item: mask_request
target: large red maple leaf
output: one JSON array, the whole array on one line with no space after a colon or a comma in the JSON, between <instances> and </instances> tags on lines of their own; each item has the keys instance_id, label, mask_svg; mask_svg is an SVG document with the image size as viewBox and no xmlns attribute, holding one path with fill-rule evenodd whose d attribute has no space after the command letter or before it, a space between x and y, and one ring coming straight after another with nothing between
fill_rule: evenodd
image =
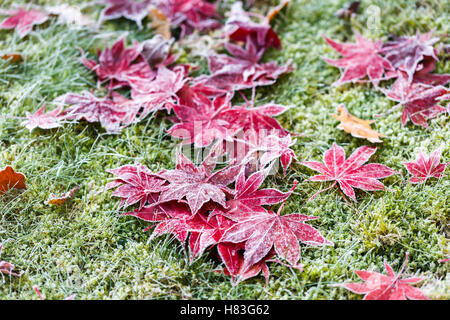
<instances>
[{"instance_id":1,"label":"large red maple leaf","mask_svg":"<svg viewBox=\"0 0 450 320\"><path fill-rule=\"evenodd\" d=\"M314 199L316 195L333 187L338 183L345 195L356 201L355 193L353 188L356 188L367 191L378 190L384 190L384 185L377 180L388 177L398 172L384 165L375 163L365 164L377 149L373 147L364 146L358 148L352 153L348 159L345 158L345 150L334 142L332 148L326 151L323 156L323 163L314 161L306 161L299 163L321 173L308 179L310 181L334 181L331 186L316 193L310 200Z\"/></svg>"},{"instance_id":2,"label":"large red maple leaf","mask_svg":"<svg viewBox=\"0 0 450 320\"><path fill-rule=\"evenodd\" d=\"M341 68L345 68L341 78L334 84L338 85L350 82L354 82L362 79L366 76L368 76L371 82L376 86L378 86L379 81L382 80L385 70L391 70L392 67L388 60L384 58L380 55L382 48L382 41L380 40L374 42L355 32L356 36L356 43L338 43L324 36L324 38L331 47L342 55L344 57L338 60L324 59L328 64Z\"/></svg>"},{"instance_id":3,"label":"large red maple leaf","mask_svg":"<svg viewBox=\"0 0 450 320\"><path fill-rule=\"evenodd\" d=\"M217 160L216 147L203 161L197 168L180 150L177 153L177 162L176 169L170 170L163 170L157 174L169 182L168 188L160 193L159 202L163 202L186 199L187 202L193 214L197 213L203 205L210 201L218 204L222 206L226 206L226 196L227 186L234 182L239 171L239 166L229 166L217 171L213 172Z\"/></svg>"},{"instance_id":4,"label":"large red maple leaf","mask_svg":"<svg viewBox=\"0 0 450 320\"><path fill-rule=\"evenodd\" d=\"M360 283L348 283L339 285L355 293L364 294L364 300L405 300L409 299L416 300L429 300L420 289L410 286L423 280L421 277L411 277L402 279L400 278L405 268L408 258L408 254L407 254L402 268L398 274L395 274L391 266L385 262L386 275L371 271L355 270L356 274L366 282Z\"/></svg>"},{"instance_id":5,"label":"large red maple leaf","mask_svg":"<svg viewBox=\"0 0 450 320\"><path fill-rule=\"evenodd\" d=\"M132 86L135 82L154 78L154 73L145 60L141 57L142 45L135 40L130 48L126 48L125 41L127 35L123 35L113 44L111 48L104 48L103 51L98 50L98 62L86 58L84 53L82 50L82 63L89 69L95 71L99 79L98 79L100 83L110 80L109 87L111 89L119 88L125 86Z\"/></svg>"},{"instance_id":6,"label":"large red maple leaf","mask_svg":"<svg viewBox=\"0 0 450 320\"><path fill-rule=\"evenodd\" d=\"M428 179L433 177L438 179L442 177L445 169L449 163L440 163L441 149L434 150L429 156L422 151L419 151L415 162L409 162L403 164L411 175L415 176L408 180L412 183L425 183Z\"/></svg>"},{"instance_id":7,"label":"large red maple leaf","mask_svg":"<svg viewBox=\"0 0 450 320\"><path fill-rule=\"evenodd\" d=\"M100 15L99 24L106 20L110 20L115 19L122 17L135 21L140 30L142 27L142 20L147 16L149 12L149 8L153 0L147 0L140 2L132 0L103 0L102 2L107 6L102 10Z\"/></svg>"},{"instance_id":8,"label":"large red maple leaf","mask_svg":"<svg viewBox=\"0 0 450 320\"><path fill-rule=\"evenodd\" d=\"M246 218L239 221L225 232L220 242L225 242L238 243L245 242L244 264L241 269L246 270L259 262L274 248L277 255L287 260L292 266L296 266L300 256L300 250L299 241L306 244L317 246L331 243L322 236L318 230L303 222L319 218L316 217L298 214L280 215L282 205L277 213L269 211L255 212Z\"/></svg>"},{"instance_id":9,"label":"large red maple leaf","mask_svg":"<svg viewBox=\"0 0 450 320\"><path fill-rule=\"evenodd\" d=\"M78 120L83 119L89 122L99 122L105 129L109 133L118 133L125 127L135 122L135 118L138 111L136 105L132 104L128 99L115 92L112 92L112 99L107 97L103 98L96 97L92 93L85 91L82 95L71 93L66 94L58 98L57 101L71 106L65 109L61 116L62 119L67 120Z\"/></svg>"},{"instance_id":10,"label":"large red maple leaf","mask_svg":"<svg viewBox=\"0 0 450 320\"><path fill-rule=\"evenodd\" d=\"M448 110L437 103L442 100L443 100L450 91L442 85L433 86L426 83L422 83L418 81L414 81L410 83L407 74L400 71L396 80L389 90L381 89L384 94L391 100L398 102L398 104L391 109L391 111L399 107L403 106L402 116L401 120L403 125L405 125L409 117L414 124L428 128L427 120L434 118L440 114L445 112ZM446 79L441 77L440 80L434 79L434 81L444 82L448 81Z\"/></svg>"},{"instance_id":11,"label":"large red maple leaf","mask_svg":"<svg viewBox=\"0 0 450 320\"><path fill-rule=\"evenodd\" d=\"M417 70L420 61L422 61L427 56L437 60L436 51L433 46L440 38L431 38L433 32L432 31L422 35L417 31L417 35L410 37L400 37L383 45L382 51L386 58L394 68L407 72L409 84L413 81L414 74Z\"/></svg>"},{"instance_id":12,"label":"large red maple leaf","mask_svg":"<svg viewBox=\"0 0 450 320\"><path fill-rule=\"evenodd\" d=\"M45 13L38 10L32 9L28 9L20 7L17 7L17 9L11 10L0 10L0 14L8 15L9 17L2 21L0 25L0 29L16 29L20 37L22 38L28 34L32 29L34 25L38 25L43 23L48 20L48 15Z\"/></svg>"}]
</instances>

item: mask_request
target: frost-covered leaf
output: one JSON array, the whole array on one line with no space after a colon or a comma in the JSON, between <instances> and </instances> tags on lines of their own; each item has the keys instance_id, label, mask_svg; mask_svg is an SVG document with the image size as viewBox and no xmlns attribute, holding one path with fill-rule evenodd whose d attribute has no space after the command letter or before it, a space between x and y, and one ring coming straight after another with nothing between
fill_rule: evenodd
<instances>
[{"instance_id":1,"label":"frost-covered leaf","mask_svg":"<svg viewBox=\"0 0 450 320\"><path fill-rule=\"evenodd\" d=\"M111 173L117 176L116 180L107 184L105 189L118 188L113 192L112 196L118 197L122 198L119 207L126 207L134 204L140 201L140 210L147 203L151 204L157 201L161 192L167 189L165 185L166 181L160 178L145 166L138 163L135 165L125 165L115 169L107 170Z\"/></svg>"},{"instance_id":2,"label":"frost-covered leaf","mask_svg":"<svg viewBox=\"0 0 450 320\"><path fill-rule=\"evenodd\" d=\"M78 185L67 192L63 194L58 196L58 195L52 193L49 198L45 203L51 205L56 205L58 206L64 204L67 200L71 198L79 188Z\"/></svg>"},{"instance_id":3,"label":"frost-covered leaf","mask_svg":"<svg viewBox=\"0 0 450 320\"><path fill-rule=\"evenodd\" d=\"M44 113L45 109L45 104L33 114L27 112L26 117L28 119L21 123L31 132L33 129L38 127L44 129L49 129L56 128L61 126L62 117L61 116L63 108L60 106L51 111Z\"/></svg>"},{"instance_id":4,"label":"frost-covered leaf","mask_svg":"<svg viewBox=\"0 0 450 320\"><path fill-rule=\"evenodd\" d=\"M57 23L62 24L66 24L78 27L91 26L95 25L95 21L85 15L81 12L81 8L77 6L72 6L68 4L64 3L63 4L50 6L46 6L45 9L50 15L54 15L58 16Z\"/></svg>"},{"instance_id":5,"label":"frost-covered leaf","mask_svg":"<svg viewBox=\"0 0 450 320\"><path fill-rule=\"evenodd\" d=\"M0 10L0 14L11 16L3 20L0 24L0 29L16 29L20 37L22 38L28 34L32 29L34 25L38 25L43 23L48 20L48 15L45 13L35 9L28 9L21 7L17 7L17 9L11 10Z\"/></svg>"},{"instance_id":6,"label":"frost-covered leaf","mask_svg":"<svg viewBox=\"0 0 450 320\"><path fill-rule=\"evenodd\" d=\"M331 187L320 191L313 196L311 200L319 193L327 190L338 184L346 196L356 201L355 193L353 188L357 188L365 191L384 190L384 185L377 180L388 177L398 172L384 165L375 163L365 164L376 151L376 148L365 146L358 148L352 153L348 159L345 158L345 152L343 148L334 143L331 149L327 150L323 156L323 163L312 161L300 162L301 164L321 173L308 179L310 181L333 181Z\"/></svg>"},{"instance_id":7,"label":"frost-covered leaf","mask_svg":"<svg viewBox=\"0 0 450 320\"><path fill-rule=\"evenodd\" d=\"M242 269L246 271L251 267L259 262L274 248L277 255L287 260L292 266L296 266L300 256L300 249L299 242L316 246L321 245L332 244L322 236L318 230L305 223L307 221L317 219L317 217L308 216L299 214L280 215L281 206L280 210L276 213L270 211L266 212L255 212L250 216L238 222L225 232L220 242L240 243L245 242L244 262Z\"/></svg>"},{"instance_id":8,"label":"frost-covered leaf","mask_svg":"<svg viewBox=\"0 0 450 320\"><path fill-rule=\"evenodd\" d=\"M61 117L65 120L78 120L83 119L89 122L99 122L105 129L108 133L119 133L122 129L135 121L135 118L138 111L136 105L132 103L127 99L116 92L112 92L112 99L107 97L103 98L96 97L92 93L85 91L82 95L71 93L66 94L56 99L56 102L71 106L65 109Z\"/></svg>"},{"instance_id":9,"label":"frost-covered leaf","mask_svg":"<svg viewBox=\"0 0 450 320\"><path fill-rule=\"evenodd\" d=\"M125 41L126 35L123 35L113 44L111 48L106 48L102 51L98 51L98 62L86 58L84 52L82 51L83 56L81 60L84 65L89 69L95 71L99 79L100 83L107 81L111 81L108 86L111 89L119 88L125 86L130 86L137 81L141 81L153 78L154 74L147 62L142 58L141 54L143 46L135 40L130 48L126 48Z\"/></svg>"},{"instance_id":10,"label":"frost-covered leaf","mask_svg":"<svg viewBox=\"0 0 450 320\"><path fill-rule=\"evenodd\" d=\"M324 59L329 65L344 69L342 76L335 84L340 85L345 83L358 81L368 76L370 81L376 86L378 86L379 81L382 80L386 69L391 71L392 67L388 60L384 58L380 55L382 48L382 41L380 40L375 42L365 38L355 31L356 37L356 43L338 43L324 36L324 38L331 47L342 55L344 57L338 60Z\"/></svg>"},{"instance_id":11,"label":"frost-covered leaf","mask_svg":"<svg viewBox=\"0 0 450 320\"><path fill-rule=\"evenodd\" d=\"M401 278L408 259L408 255L406 255L405 261L403 266L399 273L395 274L391 266L385 262L386 275L371 271L356 270L355 273L365 282L359 283L353 283L341 284L341 286L355 293L364 294L364 300L429 300L420 289L410 286L423 280L421 277L417 277Z\"/></svg>"},{"instance_id":12,"label":"frost-covered leaf","mask_svg":"<svg viewBox=\"0 0 450 320\"><path fill-rule=\"evenodd\" d=\"M418 31L415 36L409 37L400 37L393 41L385 43L382 51L386 58L394 68L407 72L409 84L413 81L414 74L417 70L418 65L426 56L433 58L434 60L438 60L433 46L440 38L432 38L432 31L422 35Z\"/></svg>"},{"instance_id":13,"label":"frost-covered leaf","mask_svg":"<svg viewBox=\"0 0 450 320\"><path fill-rule=\"evenodd\" d=\"M164 170L158 173L159 176L165 179L169 182L167 189L161 192L159 202L163 202L186 199L187 202L193 214L197 213L203 205L210 201L218 204L224 207L226 204L226 196L227 186L235 181L240 166L229 166L215 172L211 171L215 168L217 158L214 149L197 168L180 150L177 154L177 164L176 169L170 170Z\"/></svg>"},{"instance_id":14,"label":"frost-covered leaf","mask_svg":"<svg viewBox=\"0 0 450 320\"><path fill-rule=\"evenodd\" d=\"M116 19L122 17L136 22L136 23L141 30L142 26L142 20L147 16L152 0L137 1L131 0L104 0L101 2L107 6L102 10L99 22L100 25L104 20L109 20Z\"/></svg>"},{"instance_id":15,"label":"frost-covered leaf","mask_svg":"<svg viewBox=\"0 0 450 320\"><path fill-rule=\"evenodd\" d=\"M429 156L422 151L419 151L415 162L409 162L403 164L411 175L415 176L408 180L412 183L424 183L430 178L441 178L444 173L446 166L447 168L448 163L440 163L441 149L434 150Z\"/></svg>"},{"instance_id":16,"label":"frost-covered leaf","mask_svg":"<svg viewBox=\"0 0 450 320\"><path fill-rule=\"evenodd\" d=\"M442 100L449 94L450 90L440 85L434 86L415 81L414 80L411 84L406 73L400 71L396 80L389 90L381 89L384 94L390 99L399 103L396 107L403 106L402 119L401 117L402 125L405 125L409 117L414 124L428 128L427 120L434 118L440 114L445 112L448 110L437 103Z\"/></svg>"},{"instance_id":17,"label":"frost-covered leaf","mask_svg":"<svg viewBox=\"0 0 450 320\"><path fill-rule=\"evenodd\" d=\"M359 138L363 138L373 143L380 143L383 141L379 139L385 136L375 131L371 128L371 124L375 121L373 120L363 120L356 117L349 113L344 105L340 105L337 109L337 114L331 114L335 119L341 122L338 126L339 129L343 130L348 133L355 137Z\"/></svg>"}]
</instances>

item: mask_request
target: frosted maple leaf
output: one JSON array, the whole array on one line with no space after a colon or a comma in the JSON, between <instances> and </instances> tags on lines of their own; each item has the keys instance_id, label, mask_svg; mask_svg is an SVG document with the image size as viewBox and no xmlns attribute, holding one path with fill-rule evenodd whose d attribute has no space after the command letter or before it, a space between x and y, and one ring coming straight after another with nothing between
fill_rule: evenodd
<instances>
[{"instance_id":1,"label":"frosted maple leaf","mask_svg":"<svg viewBox=\"0 0 450 320\"><path fill-rule=\"evenodd\" d=\"M38 10L32 9L28 9L21 7L17 7L17 9L11 10L0 10L0 14L11 16L4 20L0 24L0 29L16 29L18 33L21 38L25 37L32 29L34 25L38 25L43 23L48 20L48 15L45 13Z\"/></svg>"},{"instance_id":2,"label":"frosted maple leaf","mask_svg":"<svg viewBox=\"0 0 450 320\"><path fill-rule=\"evenodd\" d=\"M376 152L376 148L365 146L357 148L347 160L345 157L345 150L334 142L332 148L326 151L323 156L323 163L314 161L306 161L299 163L321 173L308 179L310 181L334 181L331 186L316 193L310 200L314 199L316 195L330 189L338 184L346 196L356 201L355 193L353 187L367 191L378 190L384 190L384 185L377 180L388 177L398 172L386 166L381 164L372 163L363 165Z\"/></svg>"},{"instance_id":3,"label":"frosted maple leaf","mask_svg":"<svg viewBox=\"0 0 450 320\"><path fill-rule=\"evenodd\" d=\"M116 19L122 17L131 20L133 20L138 26L140 30L142 27L142 20L147 16L149 12L149 8L153 0L146 0L141 2L132 0L104 0L101 2L107 6L102 10L99 21L101 25L103 21L108 20Z\"/></svg>"},{"instance_id":4,"label":"frosted maple leaf","mask_svg":"<svg viewBox=\"0 0 450 320\"><path fill-rule=\"evenodd\" d=\"M386 69L391 71L392 67L389 61L380 55L382 48L382 41L380 40L374 42L355 32L356 36L356 43L338 43L324 36L324 38L331 47L342 55L343 58L336 60L328 59L324 59L328 64L344 69L342 76L335 84L338 85L350 82L358 81L368 76L371 82L376 86L378 86L379 81L382 80Z\"/></svg>"},{"instance_id":5,"label":"frosted maple leaf","mask_svg":"<svg viewBox=\"0 0 450 320\"><path fill-rule=\"evenodd\" d=\"M225 242L238 243L245 242L244 263L241 269L246 270L259 262L274 248L277 255L287 260L292 266L296 266L300 256L300 250L299 241L303 243L315 246L332 244L322 236L319 231L303 222L318 219L316 217L298 214L280 215L283 206L281 206L277 213L267 211L255 212L247 217L239 221L225 232L221 240L224 244Z\"/></svg>"},{"instance_id":6,"label":"frosted maple leaf","mask_svg":"<svg viewBox=\"0 0 450 320\"><path fill-rule=\"evenodd\" d=\"M382 51L386 58L394 68L405 71L408 75L408 80L410 84L413 80L414 74L417 70L419 62L427 56L431 57L437 61L438 59L435 53L433 46L440 38L431 38L433 31L421 35L418 30L416 35L411 37L400 37L384 44Z\"/></svg>"},{"instance_id":7,"label":"frosted maple leaf","mask_svg":"<svg viewBox=\"0 0 450 320\"><path fill-rule=\"evenodd\" d=\"M44 113L45 109L45 104L33 114L27 112L26 117L28 119L21 123L31 132L34 128L38 127L44 129L50 129L60 127L62 118L61 116L63 108L60 106L51 111Z\"/></svg>"},{"instance_id":8,"label":"frosted maple leaf","mask_svg":"<svg viewBox=\"0 0 450 320\"><path fill-rule=\"evenodd\" d=\"M353 283L341 284L339 285L355 293L364 294L364 300L405 300L409 299L416 300L429 300L420 289L410 286L423 280L421 277L412 277L400 279L407 263L408 258L408 254L407 254L402 268L398 274L395 274L391 266L385 262L386 275L371 271L355 270L356 274L365 282L361 283Z\"/></svg>"},{"instance_id":9,"label":"frosted maple leaf","mask_svg":"<svg viewBox=\"0 0 450 320\"><path fill-rule=\"evenodd\" d=\"M424 183L430 178L441 178L444 173L445 169L449 163L440 163L441 149L434 150L429 156L422 151L419 151L415 162L408 162L403 164L411 175L415 176L408 180L412 183Z\"/></svg>"},{"instance_id":10,"label":"frosted maple leaf","mask_svg":"<svg viewBox=\"0 0 450 320\"><path fill-rule=\"evenodd\" d=\"M187 202L193 214L197 213L203 205L210 201L218 204L224 207L226 204L226 187L234 181L239 171L239 166L229 166L217 171L213 172L216 165L217 157L214 147L213 150L197 168L180 150L177 154L177 162L176 169L170 170L164 170L158 173L159 176L167 180L169 183L167 190L162 191L159 198L159 202L163 202L186 199Z\"/></svg>"}]
</instances>

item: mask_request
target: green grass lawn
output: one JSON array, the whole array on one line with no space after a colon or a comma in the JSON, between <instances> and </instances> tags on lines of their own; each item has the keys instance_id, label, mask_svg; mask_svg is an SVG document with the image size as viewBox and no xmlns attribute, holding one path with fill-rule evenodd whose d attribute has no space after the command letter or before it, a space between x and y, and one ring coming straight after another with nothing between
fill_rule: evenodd
<instances>
[{"instance_id":1,"label":"green grass lawn","mask_svg":"<svg viewBox=\"0 0 450 320\"><path fill-rule=\"evenodd\" d=\"M339 70L325 63L321 57L339 57L322 38L323 34L339 41L354 41L353 29L372 39L387 39L391 35L409 35L434 29L438 36L450 31L450 6L448 1L363 1L359 15L346 23L333 15L348 1L313 0L295 0L274 20L274 27L283 42L283 51L270 50L263 59L283 63L292 58L295 71L281 77L276 84L256 91L256 103L273 102L295 106L278 119L288 130L302 134L293 148L299 160L320 160L323 153L335 142L344 147L348 155L359 146L372 145L379 148L370 161L384 164L403 173L383 180L387 191L357 193L358 202L348 206L337 189L322 194L309 203L307 199L323 186L305 180L314 172L294 162L284 177L281 173L266 180L266 186L288 191L295 178L299 183L283 212L295 212L321 217L312 223L334 246L315 248L301 245L303 272L272 263L270 282L266 285L263 276L258 276L233 287L230 278L213 271L222 268L212 250L191 265L180 243L168 236L149 241L149 233L141 232L149 225L132 217L122 217L117 209L119 200L103 189L112 176L105 170L139 161L153 170L174 167L173 150L177 142L164 132L172 125L163 113L124 129L120 135L107 135L100 125L81 122L50 130L35 129L31 133L20 124L26 112L34 112L45 100L50 110L53 99L67 92L79 92L96 87L96 77L79 62L79 46L93 58L97 48L111 43L126 30L130 44L133 37L142 42L153 35L149 27L139 31L132 21L116 20L105 23L100 30L76 30L53 23L55 18L35 28L33 33L21 40L14 31L0 30L0 51L21 52L26 60L19 65L0 60L0 166L9 165L26 175L28 189L24 191L13 190L0 198L0 240L4 245L2 259L12 263L25 274L21 278L0 277L0 299L39 299L32 287L36 285L47 299L61 299L73 294L79 299L358 299L362 298L332 284L359 280L353 270L362 268L384 273L383 260L389 261L396 271L401 268L406 252L411 253L406 275L419 274L427 278L420 286L433 299L450 299L450 265L437 261L450 255L450 210L448 169L445 177L419 186L408 183L409 175L401 163L414 159L419 148L429 152L441 146L443 161L450 161L450 135L448 115L442 114L430 122L429 130L408 123L405 127L401 126L399 110L377 120L373 128L387 136L380 145L355 138L337 128L338 122L329 115L343 102L356 117L368 119L391 108L394 104L369 84L350 84L338 87L331 86L340 76ZM44 205L50 193L64 193L75 186L81 186L75 197L60 207ZM194 63L206 70L206 60L190 57L189 52L177 47L181 61ZM442 51L436 72L450 74L450 59ZM96 5L84 12L96 19L102 7ZM0 7L7 9L13 3L28 2L5 0ZM223 1L222 8L226 8L232 1ZM63 1L35 1L40 4Z\"/></svg>"}]
</instances>

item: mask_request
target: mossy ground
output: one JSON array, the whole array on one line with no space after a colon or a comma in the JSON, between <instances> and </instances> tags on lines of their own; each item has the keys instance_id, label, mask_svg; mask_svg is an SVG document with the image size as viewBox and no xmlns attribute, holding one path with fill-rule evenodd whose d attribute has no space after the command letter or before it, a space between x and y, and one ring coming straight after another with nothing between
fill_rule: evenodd
<instances>
[{"instance_id":1,"label":"mossy ground","mask_svg":"<svg viewBox=\"0 0 450 320\"><path fill-rule=\"evenodd\" d=\"M383 180L388 190L381 192L357 192L357 203L348 205L337 190L321 194L313 201L307 202L308 198L323 186L304 180L314 172L295 163L285 176L279 175L268 180L266 185L288 190L295 178L300 184L283 210L321 217L312 224L334 243L334 247L314 248L302 246L303 272L272 263L270 282L266 285L261 275L233 287L229 278L213 271L221 266L212 251L190 266L180 243L166 236L149 242L149 234L141 231L149 225L133 218L120 216L117 210L118 202L102 189L111 177L105 170L138 161L155 170L174 167L172 152L176 143L164 132L171 124L163 115L126 128L120 135L107 135L99 125L82 122L51 130L36 129L31 133L20 124L20 117L37 109L44 100L50 103L56 97L67 92L77 92L96 87L96 78L79 61L79 46L94 56L96 48L114 40L126 30L139 41L151 37L150 29L138 30L132 21L120 20L105 23L101 31L75 30L48 21L22 40L13 31L0 31L0 47L2 51L17 51L24 55L25 61L19 66L0 60L0 165L9 164L27 176L27 191L10 191L0 199L0 240L4 245L3 259L11 262L25 274L21 278L0 277L0 299L38 299L32 287L36 285L47 299L60 299L73 294L79 299L355 299L362 298L332 284L358 279L352 270L364 268L384 273L383 260L389 261L398 271L407 251L411 255L406 274L420 274L427 278L421 286L432 298L450 299L449 265L437 262L450 254L449 223L448 176L420 186L411 185L402 163L413 159L420 148L429 151L442 146L444 160L450 160L450 136L448 116L444 114L431 121L429 131L411 124L401 127L399 110L377 120L374 129L388 136L375 145L336 129L337 123L330 115L340 103L345 103L351 113L366 120L391 108L394 104L368 84L330 86L340 76L339 70L326 64L320 57L338 57L322 38L322 34L341 41L354 41L353 29L367 37L387 39L391 35L413 35L417 30L424 32L434 29L437 35L447 34L450 27L449 3L445 1L363 1L360 14L347 23L332 15L348 1L295 1L273 23L283 42L283 51L272 50L265 55L265 60L276 60L282 63L292 58L295 70L270 87L258 89L256 97L258 103L271 102L296 106L279 119L289 131L303 134L293 147L299 160L318 160L334 141L343 146L348 154L358 146L373 145L379 148L371 161L386 164L404 174ZM61 207L51 207L44 204L50 193L65 192L76 185L81 186L75 197ZM437 72L450 73L450 60L441 52ZM85 11L95 18L102 7L97 6ZM26 2L9 0L2 3L2 8L8 8L12 2ZM206 62L197 58L193 62L204 67ZM181 59L189 61L189 54L183 54ZM38 4L59 2L38 0Z\"/></svg>"}]
</instances>

